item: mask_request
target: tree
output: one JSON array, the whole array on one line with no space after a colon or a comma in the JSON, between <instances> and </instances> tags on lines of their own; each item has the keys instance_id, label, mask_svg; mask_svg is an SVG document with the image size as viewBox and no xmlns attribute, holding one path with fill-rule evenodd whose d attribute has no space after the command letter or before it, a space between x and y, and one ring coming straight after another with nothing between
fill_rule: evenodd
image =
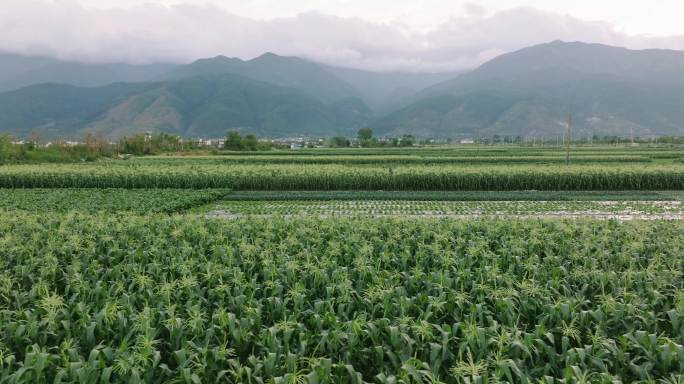
<instances>
[{"instance_id":1,"label":"tree","mask_svg":"<svg viewBox=\"0 0 684 384\"><path fill-rule=\"evenodd\" d=\"M142 134L138 134L131 137L124 137L121 141L121 147L124 154L142 155L146 154L145 136Z\"/></svg>"},{"instance_id":2,"label":"tree","mask_svg":"<svg viewBox=\"0 0 684 384\"><path fill-rule=\"evenodd\" d=\"M256 151L258 148L258 142L257 137L253 134L247 134L242 140L242 141L241 145L243 149L251 151Z\"/></svg>"},{"instance_id":3,"label":"tree","mask_svg":"<svg viewBox=\"0 0 684 384\"><path fill-rule=\"evenodd\" d=\"M373 132L371 128L362 128L358 130L357 135L358 138L361 146L364 147L372 147L377 145L377 140L373 138Z\"/></svg>"},{"instance_id":4,"label":"tree","mask_svg":"<svg viewBox=\"0 0 684 384\"><path fill-rule=\"evenodd\" d=\"M357 135L358 135L358 139L363 141L366 140L371 140L373 137L373 132L371 128L365 127L367 128L362 128L358 130Z\"/></svg>"},{"instance_id":5,"label":"tree","mask_svg":"<svg viewBox=\"0 0 684 384\"><path fill-rule=\"evenodd\" d=\"M243 149L241 135L236 131L230 131L227 136L224 145L224 149L229 150L239 151L239 150Z\"/></svg>"},{"instance_id":6,"label":"tree","mask_svg":"<svg viewBox=\"0 0 684 384\"><path fill-rule=\"evenodd\" d=\"M12 143L11 138L7 135L0 135L0 164L7 160L11 157L12 147Z\"/></svg>"},{"instance_id":7,"label":"tree","mask_svg":"<svg viewBox=\"0 0 684 384\"><path fill-rule=\"evenodd\" d=\"M342 136L337 136L330 139L330 146L333 147L349 147L351 142L344 137Z\"/></svg>"},{"instance_id":8,"label":"tree","mask_svg":"<svg viewBox=\"0 0 684 384\"><path fill-rule=\"evenodd\" d=\"M413 145L415 141L415 137L412 135L406 134L402 136L400 140L400 146L405 147L413 146Z\"/></svg>"}]
</instances>

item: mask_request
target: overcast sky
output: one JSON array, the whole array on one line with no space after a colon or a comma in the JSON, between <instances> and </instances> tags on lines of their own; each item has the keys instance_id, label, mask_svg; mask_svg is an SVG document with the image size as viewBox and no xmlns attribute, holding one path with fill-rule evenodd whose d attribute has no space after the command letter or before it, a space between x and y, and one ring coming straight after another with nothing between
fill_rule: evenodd
<instances>
[{"instance_id":1,"label":"overcast sky","mask_svg":"<svg viewBox=\"0 0 684 384\"><path fill-rule=\"evenodd\" d=\"M248 59L269 51L285 55L295 55L336 65L376 70L441 71L471 68L499 54L535 44L556 40L596 42L638 49L645 48L684 49L684 0L572 0L490 0L470 1L446 0L0 0L0 51L94 62L120 61L134 63L145 63L162 61L187 62L198 58L223 55Z\"/></svg>"}]
</instances>

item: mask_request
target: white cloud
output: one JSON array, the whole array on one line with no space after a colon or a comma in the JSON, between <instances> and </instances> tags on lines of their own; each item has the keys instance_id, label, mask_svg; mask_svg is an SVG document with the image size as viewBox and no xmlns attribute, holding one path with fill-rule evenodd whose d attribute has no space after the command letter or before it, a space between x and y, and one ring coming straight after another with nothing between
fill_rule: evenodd
<instances>
[{"instance_id":1,"label":"white cloud","mask_svg":"<svg viewBox=\"0 0 684 384\"><path fill-rule=\"evenodd\" d=\"M650 47L684 49L684 36L656 37L628 35L606 22L588 22L571 16L529 8L518 8L491 13L477 4L469 3L461 7L460 14L426 30L400 22L369 21L359 18L334 16L317 12L308 12L286 17L262 19L235 15L218 6L195 1L176 4L149 4L133 2L116 9L86 6L76 0L4 0L3 11L0 15L0 50L19 53L91 61L121 61L135 63L162 61L184 62L220 54L250 59L266 51L287 55L296 55L336 65L378 70L438 71L471 68L501 53L556 39L594 42L638 48ZM256 10L258 0L247 2Z\"/></svg>"}]
</instances>

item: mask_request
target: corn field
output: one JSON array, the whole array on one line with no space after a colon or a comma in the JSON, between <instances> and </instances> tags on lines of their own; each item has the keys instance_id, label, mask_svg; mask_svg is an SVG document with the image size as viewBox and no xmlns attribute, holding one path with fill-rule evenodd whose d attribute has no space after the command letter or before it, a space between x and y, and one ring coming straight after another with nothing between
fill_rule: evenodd
<instances>
[{"instance_id":1,"label":"corn field","mask_svg":"<svg viewBox=\"0 0 684 384\"><path fill-rule=\"evenodd\" d=\"M219 157L197 159L196 161L205 163L210 162L218 164L358 164L457 164L565 164L565 155L545 156L459 156L455 157L449 156L383 155L313 156L295 156L291 155L283 156L270 155L266 156L260 155L256 156L242 155L226 155ZM646 163L653 160L646 156L607 155L581 155L573 158L573 162L585 164L596 163L600 164L609 163ZM155 161L159 164L177 162L188 162L187 158L179 158L173 159L160 157L153 160L149 159L145 161Z\"/></svg>"},{"instance_id":2,"label":"corn field","mask_svg":"<svg viewBox=\"0 0 684 384\"><path fill-rule=\"evenodd\" d=\"M278 219L211 220L190 216L58 213L49 216L17 212L0 219L0 382L17 383L77 382L82 383L467 383L682 383L684 368L684 222L641 222L530 220Z\"/></svg>"},{"instance_id":3,"label":"corn field","mask_svg":"<svg viewBox=\"0 0 684 384\"><path fill-rule=\"evenodd\" d=\"M684 190L684 164L596 165L516 165L395 165L303 164L223 164L184 162L173 164L150 161L115 162L111 161L88 164L11 165L0 168L0 188L179 188L183 189L224 188L235 190L321 190L480 191L543 190L547 191L610 190Z\"/></svg>"},{"instance_id":4,"label":"corn field","mask_svg":"<svg viewBox=\"0 0 684 384\"><path fill-rule=\"evenodd\" d=\"M222 190L158 189L154 190L144 189L0 189L0 213L5 212L9 214L14 211L47 212L45 213L75 211L92 213L99 212L173 213L178 213L207 204L219 201L229 195L230 191Z\"/></svg>"},{"instance_id":5,"label":"corn field","mask_svg":"<svg viewBox=\"0 0 684 384\"><path fill-rule=\"evenodd\" d=\"M540 156L557 157L565 157L565 148L555 147L487 146L436 146L434 147L391 148L319 148L311 149L303 148L295 151L287 150L255 151L228 151L220 152L210 157L236 157L245 156L266 157L271 156L275 157L336 156L378 156L383 157L402 156L435 157L518 157ZM675 159L684 158L684 151L679 147L650 147L578 146L570 148L572 155L580 157L585 156L609 157L618 156L640 156L652 159ZM161 155L156 158L170 158L167 156Z\"/></svg>"}]
</instances>

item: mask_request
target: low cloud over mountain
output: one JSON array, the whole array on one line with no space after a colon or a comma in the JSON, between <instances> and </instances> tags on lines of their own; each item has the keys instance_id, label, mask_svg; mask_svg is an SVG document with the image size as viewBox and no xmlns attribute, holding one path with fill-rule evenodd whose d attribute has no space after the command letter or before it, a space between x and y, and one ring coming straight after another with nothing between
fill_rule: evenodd
<instances>
[{"instance_id":1,"label":"low cloud over mountain","mask_svg":"<svg viewBox=\"0 0 684 384\"><path fill-rule=\"evenodd\" d=\"M189 62L202 57L211 57L221 54L232 57L253 58L267 51L306 58L331 65L383 71L418 71L438 72L472 68L500 54L524 47L557 39L568 41L587 41L638 49L645 48L684 49L684 36L659 37L630 35L621 31L609 23L585 21L576 17L524 7L490 13L473 4L461 6L455 17L428 27L418 28L399 22L382 22L310 12L279 18L252 18L236 15L217 5L182 2L169 5L143 3L121 8L89 7L76 0L59 1L39 0L4 0L0 14L0 51L90 62L123 62L136 64L158 62Z\"/></svg>"}]
</instances>

